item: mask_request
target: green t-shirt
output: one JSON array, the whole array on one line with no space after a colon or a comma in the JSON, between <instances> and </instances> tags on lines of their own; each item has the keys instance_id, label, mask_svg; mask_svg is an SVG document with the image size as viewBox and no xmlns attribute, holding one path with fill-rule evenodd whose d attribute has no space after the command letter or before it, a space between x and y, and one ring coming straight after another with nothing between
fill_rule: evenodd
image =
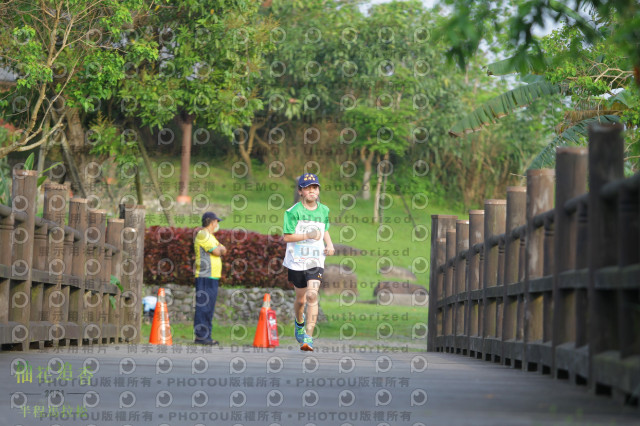
<instances>
[{"instance_id":1,"label":"green t-shirt","mask_svg":"<svg viewBox=\"0 0 640 426\"><path fill-rule=\"evenodd\" d=\"M308 210L300 201L286 211L284 215L284 219L283 234L300 234L316 229L320 231L322 237L318 240L309 239L293 243L287 243L287 247L285 257L283 264L287 268L295 270L306 270L317 266L324 267L324 234L329 228L329 208L325 205L319 202L315 210Z\"/></svg>"}]
</instances>

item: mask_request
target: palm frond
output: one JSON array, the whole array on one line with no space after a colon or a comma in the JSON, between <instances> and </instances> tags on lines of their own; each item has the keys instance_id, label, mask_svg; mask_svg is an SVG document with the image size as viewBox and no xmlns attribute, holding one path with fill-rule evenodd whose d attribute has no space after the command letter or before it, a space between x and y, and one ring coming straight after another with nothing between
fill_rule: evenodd
<instances>
[{"instance_id":1,"label":"palm frond","mask_svg":"<svg viewBox=\"0 0 640 426\"><path fill-rule=\"evenodd\" d=\"M619 116L624 113L625 109L595 109L591 110L575 110L567 111L564 116L565 121L559 124L556 128L556 132L560 134L569 128L580 122L596 117L605 116Z\"/></svg>"},{"instance_id":2,"label":"palm frond","mask_svg":"<svg viewBox=\"0 0 640 426\"><path fill-rule=\"evenodd\" d=\"M494 123L499 119L509 114L515 110L529 105L539 98L560 93L560 86L546 81L540 81L531 84L520 86L494 98L477 108L471 113L458 120L449 131L450 135L460 137L468 133L479 131L484 127Z\"/></svg>"},{"instance_id":3,"label":"palm frond","mask_svg":"<svg viewBox=\"0 0 640 426\"><path fill-rule=\"evenodd\" d=\"M488 75L500 76L509 74L520 73L525 68L532 72L535 67L531 57L529 55L522 55L513 56L490 64L486 67Z\"/></svg>"},{"instance_id":4,"label":"palm frond","mask_svg":"<svg viewBox=\"0 0 640 426\"><path fill-rule=\"evenodd\" d=\"M581 146L588 132L588 126L593 123L618 123L620 118L616 115L603 115L595 117L589 118L582 121L573 126L566 129L545 146L539 154L534 159L531 163L528 169L536 169L552 167L555 163L556 148L563 146Z\"/></svg>"}]
</instances>

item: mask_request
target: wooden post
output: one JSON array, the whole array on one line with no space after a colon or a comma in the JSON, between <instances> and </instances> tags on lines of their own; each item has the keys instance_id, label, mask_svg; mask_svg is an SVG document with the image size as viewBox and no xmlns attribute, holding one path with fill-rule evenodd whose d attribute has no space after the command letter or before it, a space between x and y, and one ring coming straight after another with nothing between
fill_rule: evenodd
<instances>
[{"instance_id":1,"label":"wooden post","mask_svg":"<svg viewBox=\"0 0 640 426\"><path fill-rule=\"evenodd\" d=\"M122 232L123 248L121 283L123 290L121 294L119 307L120 311L119 331L118 335L119 339L128 342L135 342L139 337L139 331L136 327L134 316L135 310L141 302L136 296L136 288L130 283L135 282L135 276L137 272L137 265L133 256L136 251L138 237L137 230L129 227L125 227Z\"/></svg>"},{"instance_id":2,"label":"wooden post","mask_svg":"<svg viewBox=\"0 0 640 426\"><path fill-rule=\"evenodd\" d=\"M443 300L444 323L443 325L445 340L445 347L447 352L449 352L453 346L453 311L451 303L453 294L455 267L456 245L456 230L453 228L446 231L446 260L445 289Z\"/></svg>"},{"instance_id":3,"label":"wooden post","mask_svg":"<svg viewBox=\"0 0 640 426\"><path fill-rule=\"evenodd\" d=\"M467 261L467 271L466 275L467 281L467 312L465 316L468 318L465 329L469 342L469 355L475 355L475 353L481 351L482 338L479 334L481 317L480 312L481 288L480 290L481 278L481 258L480 253L476 253L474 246L484 241L484 210L469 210L469 244L470 254Z\"/></svg>"},{"instance_id":4,"label":"wooden post","mask_svg":"<svg viewBox=\"0 0 640 426\"><path fill-rule=\"evenodd\" d=\"M505 252L505 264L504 277L503 281L505 285L516 283L519 281L519 242L510 235L512 231L526 223L526 187L507 187L506 227Z\"/></svg>"},{"instance_id":5,"label":"wooden post","mask_svg":"<svg viewBox=\"0 0 640 426\"><path fill-rule=\"evenodd\" d=\"M544 248L543 272L543 276L551 279L549 283L549 290L544 292L543 301L543 342L551 342L553 329L553 283L554 259L554 220L553 216L547 216L544 221Z\"/></svg>"},{"instance_id":6,"label":"wooden post","mask_svg":"<svg viewBox=\"0 0 640 426\"><path fill-rule=\"evenodd\" d=\"M122 248L122 232L124 228L124 219L108 219L107 224L107 229L106 242L114 246L119 250L115 253L111 254L110 270L108 271L109 277L114 276L117 281L121 283L121 270ZM119 341L120 319L121 293L119 288L114 296L116 308L114 310L109 301L108 310L108 328L105 332L109 339L113 338L117 342Z\"/></svg>"},{"instance_id":7,"label":"wooden post","mask_svg":"<svg viewBox=\"0 0 640 426\"><path fill-rule=\"evenodd\" d=\"M440 296L438 302L436 314L437 314L437 323L435 347L437 351L444 351L445 345L445 332L444 328L445 322L444 318L445 310L443 305L444 301L444 296L443 291L446 274L444 267L446 260L446 238L442 238L437 241L436 276L436 286L440 290L436 293ZM442 272L440 268L443 268Z\"/></svg>"},{"instance_id":8,"label":"wooden post","mask_svg":"<svg viewBox=\"0 0 640 426\"><path fill-rule=\"evenodd\" d=\"M31 341L34 346L36 341L38 347L43 347L48 335L48 325L41 322L44 320L48 321L49 313L45 308L44 301L45 283L42 282L41 274L36 275L32 273L31 278L30 315L30 329ZM35 225L34 230L32 272L36 271L40 272L45 270L47 257L47 243L48 225L40 223ZM37 200L37 191L35 200Z\"/></svg>"},{"instance_id":9,"label":"wooden post","mask_svg":"<svg viewBox=\"0 0 640 426\"><path fill-rule=\"evenodd\" d=\"M586 297L584 290L562 289L560 276L564 271L576 270L577 236L577 214L567 212L565 208L567 201L586 192L588 151L584 147L563 147L556 150L556 165L555 236L554 240L555 268L553 272L553 323L552 344L554 352L552 374L557 377L559 368L565 371L575 372L576 359L579 355L575 352L576 332L578 328L578 318L585 313L580 311L578 302L581 298L580 292Z\"/></svg>"},{"instance_id":10,"label":"wooden post","mask_svg":"<svg viewBox=\"0 0 640 426\"><path fill-rule=\"evenodd\" d=\"M93 343L103 343L102 328L102 324L104 320L104 313L105 296L103 291L104 261L104 249L106 225L106 210L90 210L88 215L87 242L86 278L85 299L85 306L88 323L85 327L84 338Z\"/></svg>"},{"instance_id":11,"label":"wooden post","mask_svg":"<svg viewBox=\"0 0 640 426\"><path fill-rule=\"evenodd\" d=\"M541 169L527 171L527 231L525 253L525 310L524 339L525 347L523 365L525 369L542 371L541 363L544 357L551 365L551 352L543 354L544 348L541 347L543 340L545 297L545 292L535 291L531 286L532 280L543 277L544 271L544 227L535 227L533 219L535 216L551 209L553 205L553 192L555 171L551 169Z\"/></svg>"},{"instance_id":12,"label":"wooden post","mask_svg":"<svg viewBox=\"0 0 640 426\"><path fill-rule=\"evenodd\" d=\"M129 291L132 292L133 301L130 300L128 303L134 302L129 309L128 316L126 323L134 327L137 332L136 337L132 340L136 343L140 343L140 331L142 318L140 312L143 276L144 254L145 218L145 206L140 205L136 206L130 206L120 205L120 218L125 220L124 224L125 228L133 228L136 232L136 240L128 245L128 251L131 256L129 260L135 264L135 271L128 278ZM122 270L126 273L128 271Z\"/></svg>"},{"instance_id":13,"label":"wooden post","mask_svg":"<svg viewBox=\"0 0 640 426\"><path fill-rule=\"evenodd\" d=\"M466 319L465 312L467 298L465 285L467 267L466 269L467 260L460 257L461 253L469 249L469 220L456 220L456 247L455 286L453 292L456 298L455 301L453 335L454 333L454 345L456 353L464 352L466 354L468 347L468 339L464 336Z\"/></svg>"},{"instance_id":14,"label":"wooden post","mask_svg":"<svg viewBox=\"0 0 640 426\"><path fill-rule=\"evenodd\" d=\"M446 238L446 231L455 227L456 216L444 215L432 215L431 235L430 270L428 326L428 338L427 351L437 351L437 319L438 301L441 297L438 293L437 285L438 249L438 240Z\"/></svg>"},{"instance_id":15,"label":"wooden post","mask_svg":"<svg viewBox=\"0 0 640 426\"><path fill-rule=\"evenodd\" d=\"M613 126L595 125L589 126L589 150L588 154L589 176L589 195L588 214L589 246L588 250L589 268L589 279L588 296L589 312L588 316L589 360L590 369L589 382L593 390L599 379L595 377L594 356L605 351L619 350L620 346L618 328L628 326L624 324L618 324L617 309L618 294L613 290L597 290L596 285L596 273L601 268L618 264L618 220L615 203L606 202L601 195L602 187L612 181L623 178L624 144L622 134L623 126L619 124Z\"/></svg>"},{"instance_id":16,"label":"wooden post","mask_svg":"<svg viewBox=\"0 0 640 426\"><path fill-rule=\"evenodd\" d=\"M81 237L73 242L72 261L70 284L69 305L69 323L67 326L66 334L79 346L81 346L84 333L84 324L86 323L84 307L85 282L86 238L86 232L88 225L88 215L87 200L82 198L72 198L69 203L69 226L77 230Z\"/></svg>"},{"instance_id":17,"label":"wooden post","mask_svg":"<svg viewBox=\"0 0 640 426\"><path fill-rule=\"evenodd\" d=\"M618 251L618 264L623 271L630 269L626 267L639 263L639 244L640 240L639 223L639 196L637 188L631 189L623 185L618 196L618 234L619 238ZM640 355L640 287L636 284L635 288L621 288L617 290L618 337L620 344L620 357L624 358Z\"/></svg>"},{"instance_id":18,"label":"wooden post","mask_svg":"<svg viewBox=\"0 0 640 426\"><path fill-rule=\"evenodd\" d=\"M45 267L49 277L49 283L45 285L44 298L44 310L47 315L43 318L51 323L49 327L49 339L54 346L58 344L60 339L67 334L62 332L62 322L68 321L68 304L69 288L65 284L63 292L63 275L66 271L64 260L65 218L68 207L66 197L68 186L49 182L44 185L44 197L43 218L56 223L49 231L47 263Z\"/></svg>"},{"instance_id":19,"label":"wooden post","mask_svg":"<svg viewBox=\"0 0 640 426\"><path fill-rule=\"evenodd\" d=\"M12 274L15 278L10 285L10 297L9 320L17 322L12 331L12 341L21 347L23 351L27 350L33 337L30 328L31 304L30 302L34 243L35 220L37 193L37 172L26 170L13 170L12 199L14 212L25 212L26 220L16 225L13 234L13 243Z\"/></svg>"},{"instance_id":20,"label":"wooden post","mask_svg":"<svg viewBox=\"0 0 640 426\"><path fill-rule=\"evenodd\" d=\"M12 249L4 249L0 251L0 268L2 268L4 273L0 273L0 344L8 344L12 343L12 330L13 326L10 322L9 309L10 311L10 281L11 271ZM14 227L14 215L12 211L7 217L0 215L0 247L9 248L13 248L12 238Z\"/></svg>"},{"instance_id":21,"label":"wooden post","mask_svg":"<svg viewBox=\"0 0 640 426\"><path fill-rule=\"evenodd\" d=\"M520 263L520 240L513 237L512 231L526 223L526 187L507 187L506 225L505 246L505 263L503 283L503 308L502 331L501 339L503 343L502 363L513 367L516 353L514 347L518 322L518 307L523 304L522 295L517 294L509 295L510 286L517 285L520 281L519 277Z\"/></svg>"},{"instance_id":22,"label":"wooden post","mask_svg":"<svg viewBox=\"0 0 640 426\"><path fill-rule=\"evenodd\" d=\"M497 320L497 293L489 295L489 288L496 287L498 283L499 267L499 244L490 244L490 240L497 237L505 232L506 212L506 200L485 200L484 230L485 234L484 256L483 311L483 322L481 334L484 338L483 345L483 352L487 361L491 355L500 354L498 342L493 342L496 336Z\"/></svg>"}]
</instances>

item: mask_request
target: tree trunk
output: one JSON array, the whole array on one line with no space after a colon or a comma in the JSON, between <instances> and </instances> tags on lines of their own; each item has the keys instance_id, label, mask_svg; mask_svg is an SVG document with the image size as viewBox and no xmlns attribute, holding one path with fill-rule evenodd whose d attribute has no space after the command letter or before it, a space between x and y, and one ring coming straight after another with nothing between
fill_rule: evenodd
<instances>
[{"instance_id":1,"label":"tree trunk","mask_svg":"<svg viewBox=\"0 0 640 426\"><path fill-rule=\"evenodd\" d=\"M66 163L69 168L73 186L75 186L75 193L80 193L81 197L86 199L89 195L85 189L81 178L77 168L75 162L73 155L69 146L67 142L65 134L60 135L63 154Z\"/></svg>"},{"instance_id":2,"label":"tree trunk","mask_svg":"<svg viewBox=\"0 0 640 426\"><path fill-rule=\"evenodd\" d=\"M179 195L177 199L177 203L185 204L190 202L191 198L189 194L190 160L191 155L192 135L192 131L194 116L189 114L183 113L178 116L177 120L182 132L182 145L181 164L179 190Z\"/></svg>"},{"instance_id":3,"label":"tree trunk","mask_svg":"<svg viewBox=\"0 0 640 426\"><path fill-rule=\"evenodd\" d=\"M68 118L70 116L66 115L67 127L66 131L63 131L52 137L59 137L61 145L63 157L71 177L71 189L73 193L78 194L83 198L87 198L88 194L85 188L73 154L67 140L67 134L71 125ZM58 121L59 117L52 109L52 116L54 121Z\"/></svg>"},{"instance_id":4,"label":"tree trunk","mask_svg":"<svg viewBox=\"0 0 640 426\"><path fill-rule=\"evenodd\" d=\"M89 148L85 143L85 133L80 116L78 108L67 108L65 112L67 124L66 131L68 145L70 150L69 155L73 157L82 185L87 196L91 194L95 187L95 179L92 173L87 174L87 166L92 159L88 152Z\"/></svg>"},{"instance_id":5,"label":"tree trunk","mask_svg":"<svg viewBox=\"0 0 640 426\"><path fill-rule=\"evenodd\" d=\"M144 205L144 200L142 187L142 183L140 173L140 167L141 166L137 165L135 177L135 184L138 201L138 205Z\"/></svg>"},{"instance_id":6,"label":"tree trunk","mask_svg":"<svg viewBox=\"0 0 640 426\"><path fill-rule=\"evenodd\" d=\"M365 170L364 173L362 187L362 196L363 200L370 200L370 182L372 171L372 164L374 153L370 152L366 155L366 148L363 147L360 152L361 161L363 162Z\"/></svg>"},{"instance_id":7,"label":"tree trunk","mask_svg":"<svg viewBox=\"0 0 640 426\"><path fill-rule=\"evenodd\" d=\"M380 223L379 212L380 196L382 184L382 174L380 162L378 157L377 178L377 183L375 195L374 199L373 216L373 223Z\"/></svg>"},{"instance_id":8,"label":"tree trunk","mask_svg":"<svg viewBox=\"0 0 640 426\"><path fill-rule=\"evenodd\" d=\"M42 175L42 171L44 170L44 166L46 157L50 144L50 140L48 140L40 146L39 149L37 168L37 173L38 177ZM50 118L48 114L45 119L43 134L47 134L49 130L50 126Z\"/></svg>"},{"instance_id":9,"label":"tree trunk","mask_svg":"<svg viewBox=\"0 0 640 426\"><path fill-rule=\"evenodd\" d=\"M239 144L240 155L247 165L248 175L248 180L253 181L253 176L250 155L252 151L253 145L255 139L257 128L263 127L252 123L247 140L243 136L243 140Z\"/></svg>"},{"instance_id":10,"label":"tree trunk","mask_svg":"<svg viewBox=\"0 0 640 426\"><path fill-rule=\"evenodd\" d=\"M384 162L385 160L384 169L384 174L382 186L381 190L381 194L378 197L378 201L381 197L381 195L386 193L386 189L388 173L389 172L388 168L389 154L388 151L384 156ZM380 222L383 222L384 216L384 208L379 202L379 216Z\"/></svg>"}]
</instances>

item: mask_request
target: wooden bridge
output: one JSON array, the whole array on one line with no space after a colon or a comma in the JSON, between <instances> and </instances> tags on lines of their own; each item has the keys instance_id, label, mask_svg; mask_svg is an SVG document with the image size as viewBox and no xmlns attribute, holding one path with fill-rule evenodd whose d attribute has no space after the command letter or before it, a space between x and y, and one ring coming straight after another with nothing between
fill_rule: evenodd
<instances>
[{"instance_id":1,"label":"wooden bridge","mask_svg":"<svg viewBox=\"0 0 640 426\"><path fill-rule=\"evenodd\" d=\"M141 318L140 311L145 211L143 206L120 206L120 218L106 218L106 211L90 209L86 199L72 198L68 201L69 186L52 183L44 184L43 217L36 216L39 198L36 171L14 169L12 187L12 207L0 205L0 344L3 350L37 348L123 341L138 342ZM65 224L68 210L68 225Z\"/></svg>"},{"instance_id":2,"label":"wooden bridge","mask_svg":"<svg viewBox=\"0 0 640 426\"><path fill-rule=\"evenodd\" d=\"M624 180L622 127L592 127L589 148L559 148L556 170L529 171L526 187L508 187L506 200L486 200L484 210L471 210L467 222L452 216L433 215L428 350L436 353L377 353L318 338L316 353L301 353L295 344L284 343L272 352L252 351L253 348L139 345L145 207L120 207L120 218L106 219L106 211L89 209L87 199L67 198L68 186L45 184L42 217L36 217L38 193L35 171L14 170L11 207L0 205L0 343L3 349L20 349L25 353L0 353L0 380L7 397L0 398L1 424L25 424L43 420L37 415L67 407L49 420L65 424L86 424L88 420L112 424L114 419L132 424L202 422L272 424L439 425L636 424L640 375L640 282L639 175ZM93 375L89 386L61 375L43 386L38 370L63 364L76 373ZM594 393L608 393L621 402L595 397L566 382L587 386ZM550 380L526 371L548 374L565 381ZM126 384L142 382L143 386L123 389ZM24 366L31 366L36 373L28 376ZM254 379L269 386L249 385ZM210 401L202 406L196 396Z\"/></svg>"},{"instance_id":3,"label":"wooden bridge","mask_svg":"<svg viewBox=\"0 0 640 426\"><path fill-rule=\"evenodd\" d=\"M469 220L457 220L456 216L433 215L432 221L430 297L428 350L465 355L527 371L535 371L586 386L597 394L609 394L637 407L640 393L640 257L639 206L640 174L624 179L624 147L621 125L605 126L595 125L589 130L589 148L557 148L556 169L529 170L525 187L507 187L506 200L485 200L484 210L469 210Z\"/></svg>"}]
</instances>

